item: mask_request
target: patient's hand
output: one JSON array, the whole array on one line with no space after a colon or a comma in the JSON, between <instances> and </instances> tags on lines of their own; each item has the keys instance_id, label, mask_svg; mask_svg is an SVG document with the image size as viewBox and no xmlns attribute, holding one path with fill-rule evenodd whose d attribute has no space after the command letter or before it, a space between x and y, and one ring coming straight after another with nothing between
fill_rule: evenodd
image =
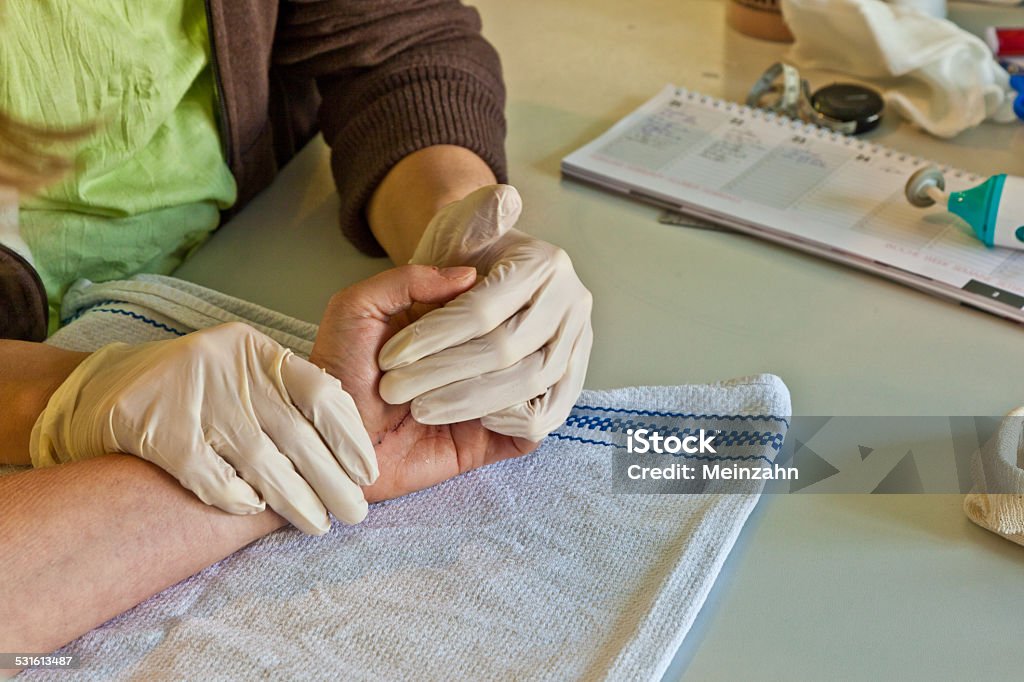
<instances>
[{"instance_id":1,"label":"patient's hand","mask_svg":"<svg viewBox=\"0 0 1024 682\"><path fill-rule=\"evenodd\" d=\"M414 304L444 304L475 284L475 269L462 267L443 270L427 266L408 265L381 273L335 294L327 306L310 360L336 376L354 400L376 450L380 474L375 484L364 489L369 502L393 498L431 486L475 468L532 451L537 443L495 433L484 428L478 420L435 426L422 425L413 419L409 404L389 405L380 398L378 386L382 374L377 363L378 352L388 339L411 322L410 311Z\"/></svg>"}]
</instances>

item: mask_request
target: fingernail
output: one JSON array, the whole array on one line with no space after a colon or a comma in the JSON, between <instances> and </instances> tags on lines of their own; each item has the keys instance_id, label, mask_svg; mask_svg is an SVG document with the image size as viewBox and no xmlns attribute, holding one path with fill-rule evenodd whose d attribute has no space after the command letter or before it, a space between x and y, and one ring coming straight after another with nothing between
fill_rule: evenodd
<instances>
[{"instance_id":1,"label":"fingernail","mask_svg":"<svg viewBox=\"0 0 1024 682\"><path fill-rule=\"evenodd\" d=\"M477 270L471 266L454 266L439 269L439 274L443 277L450 280L463 279L469 276L471 273L475 275Z\"/></svg>"}]
</instances>

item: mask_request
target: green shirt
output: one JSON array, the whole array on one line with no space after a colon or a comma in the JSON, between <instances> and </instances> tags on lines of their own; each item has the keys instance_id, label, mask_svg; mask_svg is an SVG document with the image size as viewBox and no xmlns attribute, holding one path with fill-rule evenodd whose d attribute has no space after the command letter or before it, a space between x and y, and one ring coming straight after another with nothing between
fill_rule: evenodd
<instances>
[{"instance_id":1,"label":"green shirt","mask_svg":"<svg viewBox=\"0 0 1024 682\"><path fill-rule=\"evenodd\" d=\"M0 109L28 122L62 130L96 122L98 130L75 149L76 172L21 204L21 230L49 296L52 332L63 293L78 278L100 281L123 278L139 272L169 273L218 226L220 210L230 207L236 199L236 185L223 155L215 111L216 97L204 0L166 0L160 3L131 0L36 0L3 4L0 45Z\"/></svg>"}]
</instances>

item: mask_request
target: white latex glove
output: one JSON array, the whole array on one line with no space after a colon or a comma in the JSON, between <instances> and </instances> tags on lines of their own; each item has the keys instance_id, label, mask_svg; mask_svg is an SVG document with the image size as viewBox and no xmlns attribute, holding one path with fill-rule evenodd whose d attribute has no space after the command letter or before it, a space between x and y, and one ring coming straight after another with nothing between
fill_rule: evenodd
<instances>
[{"instance_id":1,"label":"white latex glove","mask_svg":"<svg viewBox=\"0 0 1024 682\"><path fill-rule=\"evenodd\" d=\"M402 330L386 343L379 354L380 367L385 373L380 383L380 396L391 405L411 402L412 416L422 424L447 424L479 418L488 430L537 442L565 421L582 389L593 339L590 317L593 297L579 280L565 251L513 228L523 205L514 186L494 185L480 189L439 211L430 223L410 263L441 266L474 265L482 277L475 287Z\"/></svg>"},{"instance_id":2,"label":"white latex glove","mask_svg":"<svg viewBox=\"0 0 1024 682\"><path fill-rule=\"evenodd\" d=\"M327 509L345 524L359 523L368 511L360 485L370 485L378 475L376 456L354 403L337 380L247 325L231 322L176 339L135 345L113 343L89 355L54 393L30 435L33 464L38 467L114 453L134 454L162 468L205 502L235 515L262 512L267 505L305 533L322 534L330 528Z\"/></svg>"}]
</instances>

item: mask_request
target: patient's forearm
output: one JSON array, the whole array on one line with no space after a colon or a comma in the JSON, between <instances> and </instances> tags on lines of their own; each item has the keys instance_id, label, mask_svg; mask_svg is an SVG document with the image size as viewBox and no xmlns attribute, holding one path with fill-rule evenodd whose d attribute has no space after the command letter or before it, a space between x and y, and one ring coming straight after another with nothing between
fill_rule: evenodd
<instances>
[{"instance_id":1,"label":"patient's forearm","mask_svg":"<svg viewBox=\"0 0 1024 682\"><path fill-rule=\"evenodd\" d=\"M368 220L374 235L396 264L406 264L411 257L428 223L438 210L448 204L459 200L480 187L496 183L495 176L485 161L468 149L451 145L436 145L419 150L405 157L391 169L374 193L367 211Z\"/></svg>"},{"instance_id":2,"label":"patient's forearm","mask_svg":"<svg viewBox=\"0 0 1024 682\"><path fill-rule=\"evenodd\" d=\"M88 354L70 351L39 343L0 340L0 428L0 464L29 464L29 441L32 428L50 397L57 388Z\"/></svg>"},{"instance_id":3,"label":"patient's forearm","mask_svg":"<svg viewBox=\"0 0 1024 682\"><path fill-rule=\"evenodd\" d=\"M113 455L0 478L0 652L49 652L182 579L186 578L286 523L272 511L250 516L233 516L206 505L159 468L132 456Z\"/></svg>"}]
</instances>

